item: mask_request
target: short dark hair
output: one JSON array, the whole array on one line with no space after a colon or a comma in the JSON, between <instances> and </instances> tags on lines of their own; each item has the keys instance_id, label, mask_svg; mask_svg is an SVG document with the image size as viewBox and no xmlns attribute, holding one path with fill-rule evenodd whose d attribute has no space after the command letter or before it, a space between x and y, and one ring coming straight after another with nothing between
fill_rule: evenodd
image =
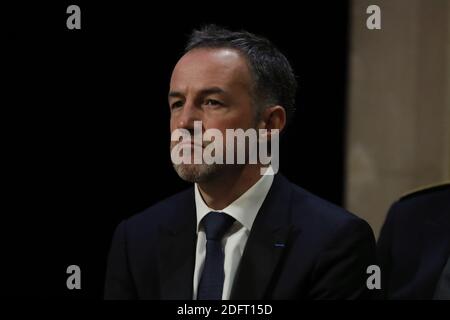
<instances>
[{"instance_id":1,"label":"short dark hair","mask_svg":"<svg viewBox=\"0 0 450 320\"><path fill-rule=\"evenodd\" d=\"M230 48L239 51L247 60L254 81L253 88L254 101L257 106L258 114L265 108L269 106L278 105L282 106L286 111L287 123L292 119L295 109L295 100L297 85L296 79L292 68L286 57L266 38L244 31L235 32L215 25L208 25L192 32L185 48L185 53L196 48Z\"/></svg>"}]
</instances>

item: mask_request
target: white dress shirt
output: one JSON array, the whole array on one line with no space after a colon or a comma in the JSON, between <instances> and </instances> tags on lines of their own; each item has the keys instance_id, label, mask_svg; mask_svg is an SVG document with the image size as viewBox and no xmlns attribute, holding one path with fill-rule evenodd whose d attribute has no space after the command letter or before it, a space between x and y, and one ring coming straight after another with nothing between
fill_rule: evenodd
<instances>
[{"instance_id":1,"label":"white dress shirt","mask_svg":"<svg viewBox=\"0 0 450 320\"><path fill-rule=\"evenodd\" d=\"M274 175L264 175L250 188L236 200L222 210L215 210L208 207L201 195L197 183L195 186L195 196L197 223L197 239L195 268L193 280L193 300L197 299L197 294L198 286L203 269L206 252L206 236L203 227L200 223L203 217L211 211L222 212L231 216L236 220L230 229L224 236L222 242L222 246L224 249L224 281L222 297L223 300L228 300L230 296L232 284L252 226L258 212L272 184Z\"/></svg>"}]
</instances>

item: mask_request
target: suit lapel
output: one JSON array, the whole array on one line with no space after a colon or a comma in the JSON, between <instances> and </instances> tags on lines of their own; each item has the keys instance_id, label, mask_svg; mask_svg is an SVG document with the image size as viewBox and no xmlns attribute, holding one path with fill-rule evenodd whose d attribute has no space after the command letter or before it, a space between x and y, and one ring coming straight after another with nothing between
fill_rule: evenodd
<instances>
[{"instance_id":1,"label":"suit lapel","mask_svg":"<svg viewBox=\"0 0 450 320\"><path fill-rule=\"evenodd\" d=\"M230 298L233 299L263 299L272 278L275 270L285 249L290 232L289 219L289 213L291 190L289 182L279 174L275 176L270 190L256 218L248 239L239 267L236 274Z\"/></svg>"},{"instance_id":2,"label":"suit lapel","mask_svg":"<svg viewBox=\"0 0 450 320\"><path fill-rule=\"evenodd\" d=\"M193 289L193 277L195 265L196 235L196 222L194 192L192 188L191 192L187 192L185 199L175 203L173 210L167 212L168 219L164 226L161 227L159 234L159 263L160 287L161 299L166 300L188 300L192 299Z\"/></svg>"},{"instance_id":3,"label":"suit lapel","mask_svg":"<svg viewBox=\"0 0 450 320\"><path fill-rule=\"evenodd\" d=\"M436 300L450 300L450 256L447 260L446 264L441 274L434 293L433 299Z\"/></svg>"},{"instance_id":4,"label":"suit lapel","mask_svg":"<svg viewBox=\"0 0 450 320\"><path fill-rule=\"evenodd\" d=\"M434 290L433 286L430 287L430 283L434 284L438 281L440 273L447 261L448 253L450 249L450 238L448 234L449 223L448 222L448 217L443 216L448 214L446 213L438 212L442 216L430 217L424 224L423 229L426 236L424 244L422 248L420 264L416 277L418 279L424 279L425 281L418 285L427 287L426 289L422 288L421 290L428 290L426 291ZM435 278L429 279L431 274Z\"/></svg>"}]
</instances>

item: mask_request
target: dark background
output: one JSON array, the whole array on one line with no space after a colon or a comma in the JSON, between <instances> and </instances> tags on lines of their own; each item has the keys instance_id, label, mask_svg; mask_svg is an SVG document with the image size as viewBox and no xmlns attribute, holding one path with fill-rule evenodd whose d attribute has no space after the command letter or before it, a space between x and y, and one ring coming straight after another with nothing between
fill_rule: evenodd
<instances>
[{"instance_id":1,"label":"dark background","mask_svg":"<svg viewBox=\"0 0 450 320\"><path fill-rule=\"evenodd\" d=\"M188 35L192 29L207 23L214 23L234 29L244 29L270 38L289 59L298 77L299 87L296 116L282 142L280 162L282 171L290 180L332 202L342 205L343 193L343 180L348 7L348 1L313 1L290 4L280 2L243 7L243 2L212 2L183 5L169 2L164 9L160 4L132 4L128 2L62 2L58 4L23 3L7 7L4 11L7 23L6 67L2 115L3 141L3 186L1 246L2 295L56 296L82 298L101 298L107 253L114 228L123 219L188 186L178 178L170 163L169 144L169 115L167 96L170 73L181 53ZM82 290L69 291L66 287L66 267L72 264L81 266ZM66 7L74 3L81 7L81 30L66 30Z\"/></svg>"}]
</instances>

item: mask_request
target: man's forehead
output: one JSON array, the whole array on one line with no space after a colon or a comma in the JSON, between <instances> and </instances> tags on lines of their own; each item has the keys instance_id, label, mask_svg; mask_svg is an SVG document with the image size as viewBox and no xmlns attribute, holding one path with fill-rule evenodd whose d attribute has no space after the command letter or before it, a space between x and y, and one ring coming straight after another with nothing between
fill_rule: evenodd
<instances>
[{"instance_id":1,"label":"man's forehead","mask_svg":"<svg viewBox=\"0 0 450 320\"><path fill-rule=\"evenodd\" d=\"M242 55L240 54L238 50L231 48L196 48L186 53L180 58L179 62L190 62L195 61L198 59L202 60L206 59L210 61L214 61L219 63L221 62L225 63L243 59Z\"/></svg>"},{"instance_id":2,"label":"man's forehead","mask_svg":"<svg viewBox=\"0 0 450 320\"><path fill-rule=\"evenodd\" d=\"M250 79L249 72L245 59L237 50L225 48L216 49L204 48L195 49L185 54L178 62L173 71L171 81L171 86L176 85L185 85L205 82L205 84L212 85L211 81L216 82L215 85L225 84L233 81L241 82L243 81L247 83Z\"/></svg>"}]
</instances>

